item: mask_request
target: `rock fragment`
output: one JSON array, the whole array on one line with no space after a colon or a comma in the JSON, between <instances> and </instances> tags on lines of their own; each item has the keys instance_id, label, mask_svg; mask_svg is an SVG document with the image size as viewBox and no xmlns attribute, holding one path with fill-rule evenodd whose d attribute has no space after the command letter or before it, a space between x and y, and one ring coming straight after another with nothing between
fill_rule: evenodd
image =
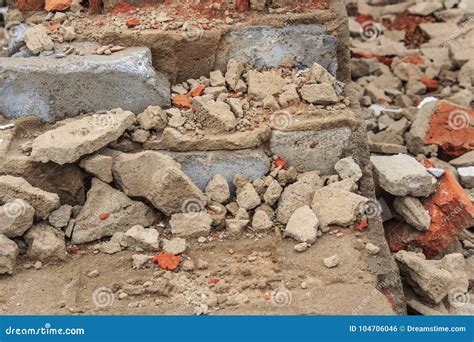
<instances>
[{"instance_id":1,"label":"rock fragment","mask_svg":"<svg viewBox=\"0 0 474 342\"><path fill-rule=\"evenodd\" d=\"M418 295L434 304L438 304L448 295L451 290L456 289L467 291L469 283L465 271L465 261L463 255L458 253L445 255L441 260L426 260L426 257L421 253L402 251L395 254L395 258L399 264L400 268L402 274Z\"/></svg>"},{"instance_id":2,"label":"rock fragment","mask_svg":"<svg viewBox=\"0 0 474 342\"><path fill-rule=\"evenodd\" d=\"M458 172L460 177L461 183L464 187L470 189L474 188L474 166L471 166L467 167L462 167L458 168Z\"/></svg>"},{"instance_id":3,"label":"rock fragment","mask_svg":"<svg viewBox=\"0 0 474 342\"><path fill-rule=\"evenodd\" d=\"M186 239L178 237L174 237L169 240L164 238L163 243L163 251L176 255L184 253L186 249Z\"/></svg>"},{"instance_id":4,"label":"rock fragment","mask_svg":"<svg viewBox=\"0 0 474 342\"><path fill-rule=\"evenodd\" d=\"M414 158L405 154L399 154L392 156L371 156L371 161L374 167L374 175L379 185L386 191L395 196L405 196L409 195L416 196L428 196L431 192L433 187L432 182L432 177L422 165Z\"/></svg>"},{"instance_id":5,"label":"rock fragment","mask_svg":"<svg viewBox=\"0 0 474 342\"><path fill-rule=\"evenodd\" d=\"M61 261L65 259L66 255L65 238L63 232L45 223L41 223L34 226L29 230L27 232L24 237L28 245L28 251L27 253L30 258L34 260L47 261Z\"/></svg>"},{"instance_id":6,"label":"rock fragment","mask_svg":"<svg viewBox=\"0 0 474 342\"><path fill-rule=\"evenodd\" d=\"M96 114L73 119L63 125L48 131L37 137L33 142L31 157L36 161L44 163L51 161L61 165L75 162L85 155L96 151L104 147L108 144L118 139L135 121L135 116L132 112L115 109L105 114Z\"/></svg>"},{"instance_id":7,"label":"rock fragment","mask_svg":"<svg viewBox=\"0 0 474 342\"><path fill-rule=\"evenodd\" d=\"M308 205L299 208L294 211L289 220L285 230L285 234L296 240L300 242L304 242L310 244L314 243L317 237L317 233L319 225L319 221L314 212Z\"/></svg>"},{"instance_id":8,"label":"rock fragment","mask_svg":"<svg viewBox=\"0 0 474 342\"><path fill-rule=\"evenodd\" d=\"M156 219L155 213L143 203L137 201L133 201L121 192L114 189L107 184L95 178L92 181L91 188L87 194L87 200L76 220L72 237L72 243L76 244L90 242L107 236L111 236L117 232L124 232L134 225L149 226L153 224Z\"/></svg>"},{"instance_id":9,"label":"rock fragment","mask_svg":"<svg viewBox=\"0 0 474 342\"><path fill-rule=\"evenodd\" d=\"M34 187L24 179L20 177L8 176L0 176L0 202L5 203L14 199L20 199L30 204L35 210L35 215L40 218L46 219L51 211L59 207L60 205L59 196L56 194L44 191L38 188ZM18 204L21 202L15 202Z\"/></svg>"},{"instance_id":10,"label":"rock fragment","mask_svg":"<svg viewBox=\"0 0 474 342\"><path fill-rule=\"evenodd\" d=\"M225 177L217 173L211 180L206 187L205 192L210 195L211 199L219 203L223 203L227 201L230 197L230 191L228 183Z\"/></svg>"},{"instance_id":11,"label":"rock fragment","mask_svg":"<svg viewBox=\"0 0 474 342\"><path fill-rule=\"evenodd\" d=\"M24 34L24 38L27 48L34 54L39 54L40 52L53 50L54 46L53 42L47 33L47 29L44 25L40 24L27 29Z\"/></svg>"},{"instance_id":12,"label":"rock fragment","mask_svg":"<svg viewBox=\"0 0 474 342\"><path fill-rule=\"evenodd\" d=\"M358 182L362 177L362 172L358 164L354 161L352 157L348 157L340 160L335 164L335 169L341 178L344 179L350 178L351 179L355 181L353 182Z\"/></svg>"},{"instance_id":13,"label":"rock fragment","mask_svg":"<svg viewBox=\"0 0 474 342\"><path fill-rule=\"evenodd\" d=\"M409 196L403 197L397 197L394 201L393 205L396 211L405 219L407 223L411 225L415 228L421 231L425 231L428 230L431 222L431 219L429 214L419 199L415 197Z\"/></svg>"},{"instance_id":14,"label":"rock fragment","mask_svg":"<svg viewBox=\"0 0 474 342\"><path fill-rule=\"evenodd\" d=\"M273 223L270 217L266 211L262 210L256 210L252 220L252 229L256 231L261 231L270 229L273 225Z\"/></svg>"},{"instance_id":15,"label":"rock fragment","mask_svg":"<svg viewBox=\"0 0 474 342\"><path fill-rule=\"evenodd\" d=\"M251 183L246 183L238 193L237 196L237 202L241 208L243 208L247 210L253 209L258 206L261 202L261 200L257 192L254 187Z\"/></svg>"},{"instance_id":16,"label":"rock fragment","mask_svg":"<svg viewBox=\"0 0 474 342\"><path fill-rule=\"evenodd\" d=\"M0 234L0 274L12 274L15 266L17 257L19 253L19 249L16 243L3 234Z\"/></svg>"},{"instance_id":17,"label":"rock fragment","mask_svg":"<svg viewBox=\"0 0 474 342\"><path fill-rule=\"evenodd\" d=\"M145 228L140 225L135 225L125 232L122 239L122 244L128 247L134 248L137 250L150 250L155 251L159 249L159 234L157 230L153 228Z\"/></svg>"},{"instance_id":18,"label":"rock fragment","mask_svg":"<svg viewBox=\"0 0 474 342\"><path fill-rule=\"evenodd\" d=\"M321 84L308 84L303 86L300 90L300 94L302 99L308 102L313 104L324 105L334 104L334 103L338 102L338 98L334 89L331 84L323 83Z\"/></svg>"},{"instance_id":19,"label":"rock fragment","mask_svg":"<svg viewBox=\"0 0 474 342\"><path fill-rule=\"evenodd\" d=\"M21 236L32 226L35 212L34 208L25 201L20 199L11 199L2 206L0 206L0 234L4 235L9 238L17 237Z\"/></svg>"},{"instance_id":20,"label":"rock fragment","mask_svg":"<svg viewBox=\"0 0 474 342\"><path fill-rule=\"evenodd\" d=\"M113 181L112 168L113 162L113 158L110 156L99 154L95 154L84 158L80 161L79 166L96 177L104 182L109 183Z\"/></svg>"},{"instance_id":21,"label":"rock fragment","mask_svg":"<svg viewBox=\"0 0 474 342\"><path fill-rule=\"evenodd\" d=\"M169 222L171 229L172 234L176 236L182 237L186 237L207 236L211 230L212 218L207 212L199 212L197 213L177 214L173 214Z\"/></svg>"},{"instance_id":22,"label":"rock fragment","mask_svg":"<svg viewBox=\"0 0 474 342\"><path fill-rule=\"evenodd\" d=\"M333 268L338 266L340 262L340 258L338 254L331 256L323 259L323 261L324 265L328 268Z\"/></svg>"},{"instance_id":23,"label":"rock fragment","mask_svg":"<svg viewBox=\"0 0 474 342\"><path fill-rule=\"evenodd\" d=\"M237 123L236 119L228 104L221 101L214 101L213 96L207 95L203 96L197 96L192 99L192 103L195 113L196 120L204 126L204 127L212 129L216 132L221 132L230 131L234 129Z\"/></svg>"},{"instance_id":24,"label":"rock fragment","mask_svg":"<svg viewBox=\"0 0 474 342\"><path fill-rule=\"evenodd\" d=\"M71 217L72 213L72 206L65 204L67 205L63 205L59 208L54 211L49 215L48 220L51 225L56 228L63 228L67 226Z\"/></svg>"},{"instance_id":25,"label":"rock fragment","mask_svg":"<svg viewBox=\"0 0 474 342\"><path fill-rule=\"evenodd\" d=\"M260 72L252 70L249 70L248 75L248 93L251 98L261 101L268 96L272 96L281 92L282 88L286 83L285 79L282 78L279 71L275 70L266 71Z\"/></svg>"},{"instance_id":26,"label":"rock fragment","mask_svg":"<svg viewBox=\"0 0 474 342\"><path fill-rule=\"evenodd\" d=\"M166 113L158 106L148 106L145 111L141 113L137 116L137 120L141 128L148 131L152 129L158 132L162 132L167 125L168 121Z\"/></svg>"}]
</instances>

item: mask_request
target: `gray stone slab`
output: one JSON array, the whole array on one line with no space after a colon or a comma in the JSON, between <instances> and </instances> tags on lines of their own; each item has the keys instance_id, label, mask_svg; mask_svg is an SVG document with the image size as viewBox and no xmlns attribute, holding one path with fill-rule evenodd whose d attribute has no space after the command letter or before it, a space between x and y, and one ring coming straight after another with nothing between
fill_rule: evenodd
<instances>
[{"instance_id":1,"label":"gray stone slab","mask_svg":"<svg viewBox=\"0 0 474 342\"><path fill-rule=\"evenodd\" d=\"M283 59L288 58L294 61L295 65L301 68L305 68L310 66L317 62L329 71L332 75L336 76L337 66L337 55L336 51L338 42L338 38L328 34L324 26L316 24L301 24L282 27L260 26L247 27L236 31L231 32L224 37L216 57L216 65L218 69L225 70L228 60L232 58L239 60L246 61L253 67L258 68L277 67Z\"/></svg>"},{"instance_id":2,"label":"gray stone slab","mask_svg":"<svg viewBox=\"0 0 474 342\"><path fill-rule=\"evenodd\" d=\"M320 171L322 175L331 174L335 174L334 166L336 162L340 160L351 136L352 130L348 127L335 128L309 131L296 131L290 132L274 131L270 143L270 148L273 154L284 157L288 162L289 166L295 166L299 172L316 171Z\"/></svg>"},{"instance_id":3,"label":"gray stone slab","mask_svg":"<svg viewBox=\"0 0 474 342\"><path fill-rule=\"evenodd\" d=\"M247 176L254 180L266 174L270 168L270 160L264 152L260 149L244 149L246 150L226 151L221 150L215 151L175 152L162 152L171 156L180 163L185 174L192 179L195 184L203 191L208 183L216 174L220 174L225 177L233 192L234 188L232 181L235 174L242 174Z\"/></svg>"},{"instance_id":4,"label":"gray stone slab","mask_svg":"<svg viewBox=\"0 0 474 342\"><path fill-rule=\"evenodd\" d=\"M146 48L129 48L125 50L109 55L68 56L60 59L53 57L10 58L0 58L0 110L7 118L15 118L30 115L38 116L42 121L53 122L85 112L104 110L120 107L125 110L129 110L137 114L141 112L149 105L169 106L170 100L170 88L168 79L152 67L150 50Z\"/></svg>"}]
</instances>

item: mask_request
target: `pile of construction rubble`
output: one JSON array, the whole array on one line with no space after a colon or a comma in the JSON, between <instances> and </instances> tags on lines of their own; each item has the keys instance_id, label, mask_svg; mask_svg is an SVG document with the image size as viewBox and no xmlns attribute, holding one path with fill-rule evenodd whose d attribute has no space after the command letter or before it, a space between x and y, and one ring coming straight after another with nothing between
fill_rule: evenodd
<instances>
[{"instance_id":1,"label":"pile of construction rubble","mask_svg":"<svg viewBox=\"0 0 474 342\"><path fill-rule=\"evenodd\" d=\"M318 64L307 70L297 71L290 68L260 71L251 69L232 59L224 75L219 71L212 72L209 79L192 80L172 87L174 107L166 110L152 105L139 115L119 109L100 114L93 113L59 122L49 129L19 146L20 152L32 161L59 165L76 164L86 172L91 183L83 207L62 204L58 195L33 186L21 177L9 175L0 176L1 223L0 228L2 247L1 272L12 274L18 253L26 253L32 261L64 260L67 252L74 253L77 244L94 243L93 248L110 255L128 247L139 251L163 251L153 260L167 269L168 257L186 252L186 238L212 239L211 232L221 232L220 238L237 237L243 234L254 236L279 228L287 236L297 241L296 251L303 252L332 226L347 227L356 225L363 219L368 199L358 194L358 183L363 173L352 157L343 158L335 164L336 174L321 176L319 171L299 172L283 158L274 155L268 173L255 179L239 174L234 174L231 185L221 174L214 175L202 191L183 171L181 165L165 153L143 149L142 143L164 138L168 129L174 135L189 132L200 141L206 133L225 132L265 126L270 114L264 111L288 108L344 108L343 86ZM134 255L133 267L141 267L150 262L149 255ZM335 267L339 261L336 255L323 262L329 267ZM378 253L378 247L368 243L370 253Z\"/></svg>"},{"instance_id":2,"label":"pile of construction rubble","mask_svg":"<svg viewBox=\"0 0 474 342\"><path fill-rule=\"evenodd\" d=\"M399 264L401 273L410 291L406 289L407 302L410 309L421 314L446 314L450 306L469 314L473 307L469 299L473 277L474 233L470 230L474 225L474 113L472 109L474 77L474 37L473 4L469 1L434 1L402 1L396 4L381 2L380 6L352 2L349 8L355 16L350 18L352 75L368 128L368 137L375 180L379 187L378 196L388 244ZM460 301L456 306L456 295Z\"/></svg>"}]
</instances>

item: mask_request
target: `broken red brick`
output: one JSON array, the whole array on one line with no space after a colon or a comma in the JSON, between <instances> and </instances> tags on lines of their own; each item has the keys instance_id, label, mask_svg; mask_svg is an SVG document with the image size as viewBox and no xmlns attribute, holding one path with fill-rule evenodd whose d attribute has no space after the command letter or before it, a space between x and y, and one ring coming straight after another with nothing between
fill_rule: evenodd
<instances>
[{"instance_id":1,"label":"broken red brick","mask_svg":"<svg viewBox=\"0 0 474 342\"><path fill-rule=\"evenodd\" d=\"M47 28L48 31L52 32L56 30L62 26L61 23L56 23L49 25Z\"/></svg>"},{"instance_id":2,"label":"broken red brick","mask_svg":"<svg viewBox=\"0 0 474 342\"><path fill-rule=\"evenodd\" d=\"M425 144L435 144L441 147L444 153L453 157L457 157L469 151L474 149L474 110L444 101L438 101L431 118L428 132L425 138Z\"/></svg>"},{"instance_id":3,"label":"broken red brick","mask_svg":"<svg viewBox=\"0 0 474 342\"><path fill-rule=\"evenodd\" d=\"M425 63L425 62L424 58L418 55L411 55L401 58L401 62L403 62L416 65L424 65Z\"/></svg>"},{"instance_id":4,"label":"broken red brick","mask_svg":"<svg viewBox=\"0 0 474 342\"><path fill-rule=\"evenodd\" d=\"M216 284L220 282L220 279L218 278L209 278L208 281L209 284Z\"/></svg>"},{"instance_id":5,"label":"broken red brick","mask_svg":"<svg viewBox=\"0 0 474 342\"><path fill-rule=\"evenodd\" d=\"M359 24L363 24L370 21L374 21L373 17L371 15L367 15L361 14L357 16L356 15L355 19Z\"/></svg>"},{"instance_id":6,"label":"broken red brick","mask_svg":"<svg viewBox=\"0 0 474 342\"><path fill-rule=\"evenodd\" d=\"M106 220L108 219L110 215L107 213L103 213L99 215L99 219L102 221Z\"/></svg>"},{"instance_id":7,"label":"broken red brick","mask_svg":"<svg viewBox=\"0 0 474 342\"><path fill-rule=\"evenodd\" d=\"M120 2L115 4L111 12L111 14L128 14L134 12L136 9L136 7L128 3L124 2Z\"/></svg>"},{"instance_id":8,"label":"broken red brick","mask_svg":"<svg viewBox=\"0 0 474 342\"><path fill-rule=\"evenodd\" d=\"M250 8L250 0L236 0L235 7L236 5L236 10L239 12L244 12L249 10Z\"/></svg>"},{"instance_id":9,"label":"broken red brick","mask_svg":"<svg viewBox=\"0 0 474 342\"><path fill-rule=\"evenodd\" d=\"M192 90L189 94L189 96L194 97L202 95L205 89L205 86L202 84L200 84Z\"/></svg>"},{"instance_id":10,"label":"broken red brick","mask_svg":"<svg viewBox=\"0 0 474 342\"><path fill-rule=\"evenodd\" d=\"M431 223L429 229L424 232L419 232L405 223L399 223L392 221L385 224L385 233L390 249L394 252L404 249L409 245L422 248L425 255L429 257L434 257L445 249L461 231L474 225L474 207L467 195L454 177L446 169L443 177L439 180L436 191L430 197L424 201L424 207L429 212L431 219Z\"/></svg>"},{"instance_id":11,"label":"broken red brick","mask_svg":"<svg viewBox=\"0 0 474 342\"><path fill-rule=\"evenodd\" d=\"M435 168L435 165L433 161L426 159L421 160L420 162L424 167L429 168Z\"/></svg>"},{"instance_id":12,"label":"broken red brick","mask_svg":"<svg viewBox=\"0 0 474 342\"><path fill-rule=\"evenodd\" d=\"M137 18L131 18L126 21L126 25L128 28L132 28L138 26L140 24L140 20Z\"/></svg>"},{"instance_id":13,"label":"broken red brick","mask_svg":"<svg viewBox=\"0 0 474 342\"><path fill-rule=\"evenodd\" d=\"M190 98L186 95L177 95L172 98L172 104L175 106L182 108L188 109L192 108L192 103L191 105Z\"/></svg>"},{"instance_id":14,"label":"broken red brick","mask_svg":"<svg viewBox=\"0 0 474 342\"><path fill-rule=\"evenodd\" d=\"M102 10L102 0L89 0L88 3L89 14L94 15L100 14Z\"/></svg>"},{"instance_id":15,"label":"broken red brick","mask_svg":"<svg viewBox=\"0 0 474 342\"><path fill-rule=\"evenodd\" d=\"M44 0L16 0L16 5L19 10L24 11L42 11L44 7Z\"/></svg>"},{"instance_id":16,"label":"broken red brick","mask_svg":"<svg viewBox=\"0 0 474 342\"><path fill-rule=\"evenodd\" d=\"M71 7L72 1L73 0L45 0L45 9L48 11L64 11Z\"/></svg>"},{"instance_id":17,"label":"broken red brick","mask_svg":"<svg viewBox=\"0 0 474 342\"><path fill-rule=\"evenodd\" d=\"M474 225L474 207L465 191L447 169L438 183L437 189L424 203L424 207L429 212L431 219L431 224L428 230L417 237L415 241L416 245L422 248L426 255L431 257L437 254L446 248L461 231Z\"/></svg>"},{"instance_id":18,"label":"broken red brick","mask_svg":"<svg viewBox=\"0 0 474 342\"><path fill-rule=\"evenodd\" d=\"M159 254L154 256L152 262L158 264L161 269L168 270L173 270L177 268L179 266L180 262L180 257L176 255L169 253L161 253Z\"/></svg>"},{"instance_id":19,"label":"broken red brick","mask_svg":"<svg viewBox=\"0 0 474 342\"><path fill-rule=\"evenodd\" d=\"M420 82L424 84L427 88L427 90L431 91L435 90L439 88L439 82L433 79L426 76L422 76L420 79Z\"/></svg>"},{"instance_id":20,"label":"broken red brick","mask_svg":"<svg viewBox=\"0 0 474 342\"><path fill-rule=\"evenodd\" d=\"M285 168L287 164L287 160L284 158L280 156L279 156L274 160L273 164L274 163L275 168L281 167L283 169Z\"/></svg>"},{"instance_id":21,"label":"broken red brick","mask_svg":"<svg viewBox=\"0 0 474 342\"><path fill-rule=\"evenodd\" d=\"M363 219L359 221L357 225L354 229L359 232L361 232L365 230L368 226L368 224L367 220Z\"/></svg>"}]
</instances>

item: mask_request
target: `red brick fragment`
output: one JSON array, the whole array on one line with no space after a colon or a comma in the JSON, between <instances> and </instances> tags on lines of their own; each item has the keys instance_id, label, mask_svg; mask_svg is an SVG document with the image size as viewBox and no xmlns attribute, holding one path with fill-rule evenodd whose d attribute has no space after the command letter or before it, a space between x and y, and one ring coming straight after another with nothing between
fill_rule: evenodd
<instances>
[{"instance_id":1,"label":"red brick fragment","mask_svg":"<svg viewBox=\"0 0 474 342\"><path fill-rule=\"evenodd\" d=\"M175 106L182 108L188 109L192 108L192 105L188 96L186 95L177 95L172 98L172 104Z\"/></svg>"},{"instance_id":2,"label":"red brick fragment","mask_svg":"<svg viewBox=\"0 0 474 342\"><path fill-rule=\"evenodd\" d=\"M45 0L45 9L48 11L64 11L71 7L72 1L73 0Z\"/></svg>"},{"instance_id":3,"label":"red brick fragment","mask_svg":"<svg viewBox=\"0 0 474 342\"><path fill-rule=\"evenodd\" d=\"M424 254L428 257L434 257L445 249L461 231L474 225L474 207L467 195L454 177L445 169L445 173L438 183L436 191L428 198L423 202L425 209L429 212L431 219L431 223L429 229L424 232L419 232L405 223L398 223L391 221L385 224L385 233L387 241L391 250L395 252L405 248L409 245L422 248Z\"/></svg>"},{"instance_id":4,"label":"red brick fragment","mask_svg":"<svg viewBox=\"0 0 474 342\"><path fill-rule=\"evenodd\" d=\"M153 259L153 263L154 263L158 264L161 269L168 270L173 270L177 268L179 266L180 262L180 257L176 255L169 253L161 253L159 254L154 256Z\"/></svg>"},{"instance_id":5,"label":"red brick fragment","mask_svg":"<svg viewBox=\"0 0 474 342\"><path fill-rule=\"evenodd\" d=\"M42 11L44 7L44 0L16 0L16 5L19 10L24 11Z\"/></svg>"},{"instance_id":6,"label":"red brick fragment","mask_svg":"<svg viewBox=\"0 0 474 342\"><path fill-rule=\"evenodd\" d=\"M202 95L205 89L205 86L202 84L200 84L192 90L189 94L189 96L194 97Z\"/></svg>"},{"instance_id":7,"label":"red brick fragment","mask_svg":"<svg viewBox=\"0 0 474 342\"><path fill-rule=\"evenodd\" d=\"M115 4L111 12L111 14L128 14L134 12L136 9L136 7L128 3L124 2L120 2Z\"/></svg>"},{"instance_id":8,"label":"red brick fragment","mask_svg":"<svg viewBox=\"0 0 474 342\"><path fill-rule=\"evenodd\" d=\"M427 88L427 90L431 91L435 90L439 88L439 82L433 79L426 76L422 76L420 79L420 82L424 84Z\"/></svg>"},{"instance_id":9,"label":"red brick fragment","mask_svg":"<svg viewBox=\"0 0 474 342\"><path fill-rule=\"evenodd\" d=\"M140 24L140 20L137 18L131 18L126 21L126 25L128 28L132 28L138 26Z\"/></svg>"},{"instance_id":10,"label":"red brick fragment","mask_svg":"<svg viewBox=\"0 0 474 342\"><path fill-rule=\"evenodd\" d=\"M444 153L453 157L457 157L469 151L474 149L474 110L444 101L438 101L431 118L429 128L425 140L425 144L435 144L441 147Z\"/></svg>"},{"instance_id":11,"label":"red brick fragment","mask_svg":"<svg viewBox=\"0 0 474 342\"><path fill-rule=\"evenodd\" d=\"M249 10L250 8L250 0L236 0L236 4L235 4L237 12L244 12Z\"/></svg>"}]
</instances>

